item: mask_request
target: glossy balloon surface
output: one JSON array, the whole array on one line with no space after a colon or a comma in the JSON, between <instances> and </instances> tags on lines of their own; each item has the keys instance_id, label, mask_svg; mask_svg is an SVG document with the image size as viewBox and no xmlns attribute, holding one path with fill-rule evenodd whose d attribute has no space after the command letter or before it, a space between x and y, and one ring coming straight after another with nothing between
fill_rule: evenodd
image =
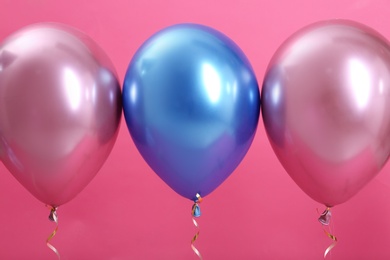
<instances>
[{"instance_id":1,"label":"glossy balloon surface","mask_svg":"<svg viewBox=\"0 0 390 260\"><path fill-rule=\"evenodd\" d=\"M263 104L262 115L269 139L276 154L286 170L300 188L315 200L328 206L332 206L345 202L353 196L379 172L389 156L390 148L390 47L388 41L377 32L361 24L350 21L335 20L316 23L302 29L285 41L275 54L270 63L264 80L262 92Z\"/></svg>"},{"instance_id":2,"label":"glossy balloon surface","mask_svg":"<svg viewBox=\"0 0 390 260\"><path fill-rule=\"evenodd\" d=\"M235 43L223 34L209 27L193 24L182 24L169 27L155 34L143 44L132 59L125 77L123 93L123 102L126 121L133 140L145 160L158 175L176 192L189 199L195 199L196 192L205 197L222 183L236 168L250 147L256 131L259 116L260 100L257 81L248 59Z\"/></svg>"},{"instance_id":3,"label":"glossy balloon surface","mask_svg":"<svg viewBox=\"0 0 390 260\"><path fill-rule=\"evenodd\" d=\"M43 23L26 27L9 36L0 46L0 158L8 169L23 186L42 202L52 206L59 206L75 197L97 173L111 151L117 136L121 112L121 92L114 68L104 52L86 35L72 28L59 24Z\"/></svg>"}]
</instances>

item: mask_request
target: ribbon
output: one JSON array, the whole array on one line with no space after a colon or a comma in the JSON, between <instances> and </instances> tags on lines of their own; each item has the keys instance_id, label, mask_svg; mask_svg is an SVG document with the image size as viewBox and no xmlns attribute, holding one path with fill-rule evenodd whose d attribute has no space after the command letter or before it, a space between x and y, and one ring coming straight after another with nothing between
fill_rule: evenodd
<instances>
[{"instance_id":1,"label":"ribbon","mask_svg":"<svg viewBox=\"0 0 390 260\"><path fill-rule=\"evenodd\" d=\"M53 222L55 222L56 226L54 230L49 236L46 241L46 243L47 247L51 249L57 256L59 260L60 260L60 255L58 251L54 246L50 244L50 242L56 234L58 230L58 220L57 211L57 207L53 207L48 205L47 206L50 210L49 220Z\"/></svg>"},{"instance_id":2,"label":"ribbon","mask_svg":"<svg viewBox=\"0 0 390 260\"><path fill-rule=\"evenodd\" d=\"M331 208L329 207L327 207L321 214L319 218L318 217L318 221L322 224L324 232L327 236L328 237L333 240L333 243L325 250L324 254L324 258L326 258L327 254L336 246L337 242L337 237L332 234L326 230L326 226L330 226L329 225L331 221L331 215L332 217Z\"/></svg>"},{"instance_id":3,"label":"ribbon","mask_svg":"<svg viewBox=\"0 0 390 260\"><path fill-rule=\"evenodd\" d=\"M198 239L200 231L199 226L196 220L194 219L201 216L201 212L200 209L199 204L202 200L201 196L197 193L196 196L196 198L192 207L192 220L194 225L197 229L197 233L194 236L191 241L191 247L194 252L199 258L201 260L203 259L199 251L194 245L195 241Z\"/></svg>"}]
</instances>

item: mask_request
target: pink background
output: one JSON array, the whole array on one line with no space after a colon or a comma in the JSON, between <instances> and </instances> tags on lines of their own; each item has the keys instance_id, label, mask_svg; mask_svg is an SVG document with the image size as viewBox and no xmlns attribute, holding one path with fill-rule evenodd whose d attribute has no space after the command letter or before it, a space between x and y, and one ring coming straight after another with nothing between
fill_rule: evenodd
<instances>
[{"instance_id":1,"label":"pink background","mask_svg":"<svg viewBox=\"0 0 390 260\"><path fill-rule=\"evenodd\" d=\"M94 1L68 0L57 1L41 0L0 0L0 40L21 27L36 22L57 21L73 26L85 32L98 42L111 58L117 69L121 83L131 57L142 42L158 30L175 23L190 22L205 24L221 31L234 40L248 56L255 70L260 86L268 62L276 49L286 37L303 26L319 20L334 18L352 19L372 27L390 39L389 13L390 6L387 0L322 0L269 1L257 0L198 0L194 1L174 0L133 1L129 0ZM94 180L72 201L64 205L58 211L60 225L58 235L52 240L64 259L197 259L190 247L190 241L195 232L190 213L192 202L177 195L152 172L136 150L123 120L117 142L109 158ZM324 250L330 243L317 219L318 215L316 209L323 210L323 206L306 196L295 184L280 165L269 144L261 120L254 143L241 164L226 182L204 199L201 205L203 215L199 220L201 234L196 244L205 259L323 259ZM332 250L330 259L390 259L390 166L388 166L357 195L349 201L334 208L333 212L334 228L340 243ZM0 259L57 259L54 253L46 247L45 240L55 227L48 219L48 209L25 190L0 163Z\"/></svg>"}]
</instances>

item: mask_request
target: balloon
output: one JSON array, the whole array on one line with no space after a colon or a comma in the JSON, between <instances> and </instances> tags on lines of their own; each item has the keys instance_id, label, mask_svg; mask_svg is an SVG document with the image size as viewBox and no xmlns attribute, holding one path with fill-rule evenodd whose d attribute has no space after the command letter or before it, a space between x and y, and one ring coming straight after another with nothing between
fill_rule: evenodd
<instances>
[{"instance_id":1,"label":"balloon","mask_svg":"<svg viewBox=\"0 0 390 260\"><path fill-rule=\"evenodd\" d=\"M300 30L287 39L277 51L270 62L264 79L262 91L263 108L262 113L265 126L270 142L278 158L288 173L301 189L315 200L329 207L345 202L353 196L378 173L389 157L390 147L390 47L388 41L374 30L356 22L340 20L334 20L315 23Z\"/></svg>"},{"instance_id":2,"label":"balloon","mask_svg":"<svg viewBox=\"0 0 390 260\"><path fill-rule=\"evenodd\" d=\"M103 52L89 37L74 29L61 24L43 23L26 27L9 36L0 46L0 159L13 175L28 191L45 204L56 207L67 202L76 196L92 179L105 161L113 146L117 136L121 113L121 92L114 67Z\"/></svg>"},{"instance_id":3,"label":"balloon","mask_svg":"<svg viewBox=\"0 0 390 260\"><path fill-rule=\"evenodd\" d=\"M135 54L126 72L123 89L123 106L126 122L134 143L145 160L161 179L180 195L195 201L197 193L203 197L210 193L224 181L238 165L248 150L254 137L258 123L260 104L259 90L256 78L249 62L244 54L234 42L220 32L206 26L194 24L178 24L158 32L146 41Z\"/></svg>"}]
</instances>

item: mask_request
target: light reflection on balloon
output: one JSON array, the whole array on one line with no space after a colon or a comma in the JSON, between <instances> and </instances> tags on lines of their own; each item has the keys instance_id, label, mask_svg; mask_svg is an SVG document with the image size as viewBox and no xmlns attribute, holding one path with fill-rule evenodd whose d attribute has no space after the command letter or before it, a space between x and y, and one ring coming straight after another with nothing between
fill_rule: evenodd
<instances>
[{"instance_id":1,"label":"light reflection on balloon","mask_svg":"<svg viewBox=\"0 0 390 260\"><path fill-rule=\"evenodd\" d=\"M370 88L373 84L372 80L370 79L370 75L369 71L365 66L365 64L361 62L358 58L351 58L348 62L348 75L349 85L351 88L351 95L355 100L358 109L363 110L367 106L370 99L371 94L370 92Z\"/></svg>"},{"instance_id":2,"label":"light reflection on balloon","mask_svg":"<svg viewBox=\"0 0 390 260\"><path fill-rule=\"evenodd\" d=\"M220 100L221 94L221 81L220 76L219 76L217 71L213 68L213 66L205 62L202 66L202 74L203 84L206 90L206 92L209 98L211 103L216 103Z\"/></svg>"},{"instance_id":3,"label":"light reflection on balloon","mask_svg":"<svg viewBox=\"0 0 390 260\"><path fill-rule=\"evenodd\" d=\"M69 105L72 110L77 111L80 105L81 99L81 85L75 72L71 69L66 67L65 69L64 67L63 77L66 93L66 97L68 101L69 99Z\"/></svg>"}]
</instances>

